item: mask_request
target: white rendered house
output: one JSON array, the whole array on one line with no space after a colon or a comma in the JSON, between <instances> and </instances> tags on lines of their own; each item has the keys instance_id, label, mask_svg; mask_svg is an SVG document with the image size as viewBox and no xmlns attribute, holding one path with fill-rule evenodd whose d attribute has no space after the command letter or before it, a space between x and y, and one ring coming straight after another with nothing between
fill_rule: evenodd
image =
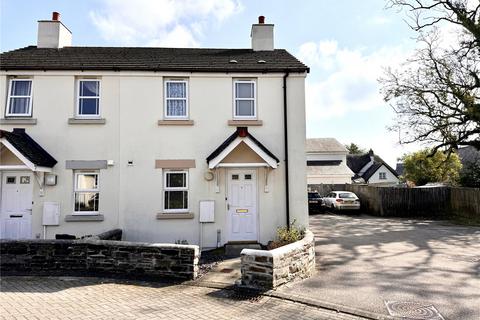
<instances>
[{"instance_id":1,"label":"white rendered house","mask_svg":"<svg viewBox=\"0 0 480 320\"><path fill-rule=\"evenodd\" d=\"M310 138L306 140L307 180L308 185L319 184L340 184L351 183L354 174L347 165L346 156L347 158L348 150L339 142L333 138Z\"/></svg>"},{"instance_id":2,"label":"white rendered house","mask_svg":"<svg viewBox=\"0 0 480 320\"><path fill-rule=\"evenodd\" d=\"M369 184L379 186L389 186L398 184L400 182L398 173L370 149L368 153L352 155L347 155L347 164L354 173L355 174L352 179L353 183Z\"/></svg>"},{"instance_id":3,"label":"white rendered house","mask_svg":"<svg viewBox=\"0 0 480 320\"><path fill-rule=\"evenodd\" d=\"M276 228L296 219L299 225L308 225L306 196L305 151L305 78L309 69L286 51L273 47L273 25L260 21L252 26L252 49L186 49L168 48L72 47L72 34L54 14L53 20L39 21L37 45L2 53L0 57L0 175L1 179L0 238L54 238L56 234L89 235L115 228L123 229L125 241L170 242L183 240L209 248L231 242L242 241L266 243L275 237Z\"/></svg>"}]
</instances>

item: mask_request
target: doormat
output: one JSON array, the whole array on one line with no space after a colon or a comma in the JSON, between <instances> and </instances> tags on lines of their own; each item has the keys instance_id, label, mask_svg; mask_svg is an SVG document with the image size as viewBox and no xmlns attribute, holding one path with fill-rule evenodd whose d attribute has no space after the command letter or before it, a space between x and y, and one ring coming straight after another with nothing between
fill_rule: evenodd
<instances>
[{"instance_id":1,"label":"doormat","mask_svg":"<svg viewBox=\"0 0 480 320\"><path fill-rule=\"evenodd\" d=\"M384 300L385 304L389 313L391 316L400 317L413 320L445 320L443 317L433 305L427 303L423 303L410 301L390 301Z\"/></svg>"}]
</instances>

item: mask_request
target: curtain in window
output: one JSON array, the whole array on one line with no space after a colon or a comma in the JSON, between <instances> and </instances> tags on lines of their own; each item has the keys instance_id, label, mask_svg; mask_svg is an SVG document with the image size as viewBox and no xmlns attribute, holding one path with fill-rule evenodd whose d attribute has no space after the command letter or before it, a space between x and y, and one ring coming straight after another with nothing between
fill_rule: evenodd
<instances>
[{"instance_id":1,"label":"curtain in window","mask_svg":"<svg viewBox=\"0 0 480 320\"><path fill-rule=\"evenodd\" d=\"M16 81L12 81L11 94L13 96L30 96L31 90L31 81L29 80L14 80Z\"/></svg>"},{"instance_id":2,"label":"curtain in window","mask_svg":"<svg viewBox=\"0 0 480 320\"><path fill-rule=\"evenodd\" d=\"M95 97L99 96L99 82L97 81L81 81L80 84L80 96L85 97Z\"/></svg>"},{"instance_id":3,"label":"curtain in window","mask_svg":"<svg viewBox=\"0 0 480 320\"><path fill-rule=\"evenodd\" d=\"M166 82L166 93L167 101L166 99L167 107L167 116L180 117L185 117L187 114L186 106L187 102L186 95L186 83L182 82Z\"/></svg>"},{"instance_id":4,"label":"curtain in window","mask_svg":"<svg viewBox=\"0 0 480 320\"><path fill-rule=\"evenodd\" d=\"M170 116L186 116L186 101L184 100L167 100L167 115Z\"/></svg>"},{"instance_id":5,"label":"curtain in window","mask_svg":"<svg viewBox=\"0 0 480 320\"><path fill-rule=\"evenodd\" d=\"M11 96L9 106L8 112L11 114L27 114L30 112L29 107L30 107L31 91L31 80L13 80L11 84L11 88L10 95Z\"/></svg>"},{"instance_id":6,"label":"curtain in window","mask_svg":"<svg viewBox=\"0 0 480 320\"><path fill-rule=\"evenodd\" d=\"M186 83L180 82L168 82L167 85L167 98L186 98Z\"/></svg>"}]
</instances>

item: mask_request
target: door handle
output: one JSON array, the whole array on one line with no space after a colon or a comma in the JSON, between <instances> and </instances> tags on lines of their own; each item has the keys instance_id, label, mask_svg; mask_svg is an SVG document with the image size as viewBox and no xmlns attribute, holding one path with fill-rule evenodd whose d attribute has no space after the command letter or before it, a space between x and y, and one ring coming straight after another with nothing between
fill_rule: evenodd
<instances>
[{"instance_id":1,"label":"door handle","mask_svg":"<svg viewBox=\"0 0 480 320\"><path fill-rule=\"evenodd\" d=\"M10 218L21 218L24 216L22 215L17 215L13 214L15 215L10 215Z\"/></svg>"},{"instance_id":2,"label":"door handle","mask_svg":"<svg viewBox=\"0 0 480 320\"><path fill-rule=\"evenodd\" d=\"M231 204L227 203L227 210L230 210L230 205Z\"/></svg>"}]
</instances>

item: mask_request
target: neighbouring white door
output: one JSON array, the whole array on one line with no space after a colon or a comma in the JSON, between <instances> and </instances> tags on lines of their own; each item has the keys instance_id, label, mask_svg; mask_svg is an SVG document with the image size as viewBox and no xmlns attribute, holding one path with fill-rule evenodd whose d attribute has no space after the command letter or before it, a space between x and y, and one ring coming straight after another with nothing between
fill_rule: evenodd
<instances>
[{"instance_id":1,"label":"neighbouring white door","mask_svg":"<svg viewBox=\"0 0 480 320\"><path fill-rule=\"evenodd\" d=\"M0 208L0 238L7 239L32 239L32 234L31 226L32 210L33 180L32 172L19 172L3 172L2 177Z\"/></svg>"},{"instance_id":2,"label":"neighbouring white door","mask_svg":"<svg viewBox=\"0 0 480 320\"><path fill-rule=\"evenodd\" d=\"M257 183L256 170L228 170L228 185L227 210L228 218L227 225L229 229L228 236L228 241L257 241L258 237L257 232Z\"/></svg>"}]
</instances>

